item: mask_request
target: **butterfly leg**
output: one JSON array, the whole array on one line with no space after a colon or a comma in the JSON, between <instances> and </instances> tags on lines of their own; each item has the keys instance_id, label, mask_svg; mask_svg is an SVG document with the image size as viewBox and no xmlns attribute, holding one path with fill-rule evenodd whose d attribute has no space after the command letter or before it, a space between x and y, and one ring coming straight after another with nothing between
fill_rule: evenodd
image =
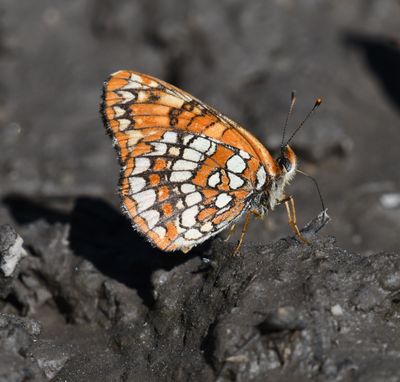
<instances>
[{"instance_id":1,"label":"butterfly leg","mask_svg":"<svg viewBox=\"0 0 400 382\"><path fill-rule=\"evenodd\" d=\"M241 233L239 241L232 255L235 256L239 255L238 254L244 239L252 213L254 212L252 211L251 211L247 213L243 228Z\"/></svg>"},{"instance_id":2,"label":"butterfly leg","mask_svg":"<svg viewBox=\"0 0 400 382\"><path fill-rule=\"evenodd\" d=\"M290 196L281 201L286 204L285 205L287 213L288 218L288 222L296 236L303 242L306 244L310 244L303 236L300 231L297 225L297 222L295 209L294 198Z\"/></svg>"},{"instance_id":3,"label":"butterfly leg","mask_svg":"<svg viewBox=\"0 0 400 382\"><path fill-rule=\"evenodd\" d=\"M229 232L227 236L224 240L225 242L229 241L229 240L235 231L236 227L236 223L232 224L229 230Z\"/></svg>"}]
</instances>

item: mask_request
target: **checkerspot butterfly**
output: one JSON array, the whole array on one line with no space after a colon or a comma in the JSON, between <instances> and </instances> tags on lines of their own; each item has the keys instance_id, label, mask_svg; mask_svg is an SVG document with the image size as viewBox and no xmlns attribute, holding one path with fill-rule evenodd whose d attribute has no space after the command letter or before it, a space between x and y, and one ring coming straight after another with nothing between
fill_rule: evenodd
<instances>
[{"instance_id":1,"label":"checkerspot butterfly","mask_svg":"<svg viewBox=\"0 0 400 382\"><path fill-rule=\"evenodd\" d=\"M105 125L117 150L121 167L120 188L123 209L133 223L134 228L146 237L155 246L165 251L181 250L185 252L235 223L247 211L246 226L252 213L262 217L267 210L272 210L280 203L286 203L290 224L298 236L303 239L296 225L293 199L284 195L284 187L296 173L296 156L288 144L282 144L281 154L276 162L265 147L248 131L222 114L185 92L169 84L150 76L131 71L123 70L112 74L104 84L102 105L101 109ZM240 242L244 239L244 229Z\"/></svg>"}]
</instances>

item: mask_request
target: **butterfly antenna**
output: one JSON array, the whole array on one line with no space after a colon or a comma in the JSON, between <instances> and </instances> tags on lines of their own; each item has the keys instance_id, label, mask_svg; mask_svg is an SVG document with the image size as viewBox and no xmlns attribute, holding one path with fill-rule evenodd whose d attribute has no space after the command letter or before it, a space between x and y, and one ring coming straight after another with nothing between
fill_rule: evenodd
<instances>
[{"instance_id":1,"label":"butterfly antenna","mask_svg":"<svg viewBox=\"0 0 400 382\"><path fill-rule=\"evenodd\" d=\"M307 177L313 181L317 189L317 190L320 200L322 207L322 211L324 211L326 210L324 202L322 196L322 194L319 187L318 183L316 179L310 175L300 170L296 169L296 172L301 174Z\"/></svg>"},{"instance_id":2,"label":"butterfly antenna","mask_svg":"<svg viewBox=\"0 0 400 382\"><path fill-rule=\"evenodd\" d=\"M289 143L300 129L302 128L305 123L310 117L314 112L320 105L322 103L322 99L321 98L317 98L313 107L293 133L287 141L285 145L285 146L289 144Z\"/></svg>"},{"instance_id":3,"label":"butterfly antenna","mask_svg":"<svg viewBox=\"0 0 400 382\"><path fill-rule=\"evenodd\" d=\"M281 148L281 152L283 151L284 145L285 135L288 123L289 120L293 110L296 100L296 92L293 90L291 94L291 101L290 106L284 125L282 137Z\"/></svg>"}]
</instances>

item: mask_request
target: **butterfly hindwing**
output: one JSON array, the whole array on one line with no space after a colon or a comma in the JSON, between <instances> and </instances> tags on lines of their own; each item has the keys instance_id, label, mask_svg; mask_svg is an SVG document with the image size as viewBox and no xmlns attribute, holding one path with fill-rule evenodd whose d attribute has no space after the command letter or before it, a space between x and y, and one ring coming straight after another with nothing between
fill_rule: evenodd
<instances>
[{"instance_id":1,"label":"butterfly hindwing","mask_svg":"<svg viewBox=\"0 0 400 382\"><path fill-rule=\"evenodd\" d=\"M133 165L128 165L122 173L120 192L127 212L138 230L146 235L154 244L165 250L190 247L203 241L220 231L243 211L252 193L251 188L243 176L223 169L211 156L218 150L218 145L211 141L206 145L207 138L199 142L198 137L187 140L185 146L182 141L191 136L183 132L179 133L168 131L158 141L150 144L153 150L131 158ZM234 151L226 156L235 157Z\"/></svg>"}]
</instances>

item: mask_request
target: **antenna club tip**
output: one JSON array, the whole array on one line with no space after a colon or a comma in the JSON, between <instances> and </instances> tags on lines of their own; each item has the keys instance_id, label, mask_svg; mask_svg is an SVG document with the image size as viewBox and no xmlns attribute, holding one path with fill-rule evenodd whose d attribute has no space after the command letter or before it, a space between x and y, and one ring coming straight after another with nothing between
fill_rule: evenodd
<instances>
[{"instance_id":1,"label":"antenna club tip","mask_svg":"<svg viewBox=\"0 0 400 382\"><path fill-rule=\"evenodd\" d=\"M323 98L319 97L316 99L316 103L315 101L316 106L318 106L322 103L322 99Z\"/></svg>"}]
</instances>

